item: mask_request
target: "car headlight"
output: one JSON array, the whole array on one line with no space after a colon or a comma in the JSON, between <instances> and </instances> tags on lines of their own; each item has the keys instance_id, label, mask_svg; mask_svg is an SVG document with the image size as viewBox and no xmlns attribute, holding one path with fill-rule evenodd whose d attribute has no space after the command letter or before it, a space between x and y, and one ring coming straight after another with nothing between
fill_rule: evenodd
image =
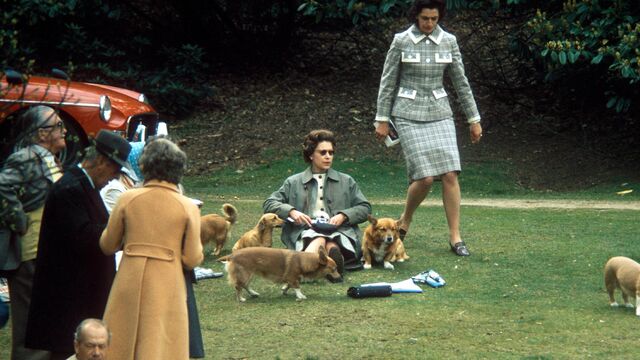
<instances>
[{"instance_id":1,"label":"car headlight","mask_svg":"<svg viewBox=\"0 0 640 360\"><path fill-rule=\"evenodd\" d=\"M103 94L100 98L99 107L99 111L100 117L103 121L108 122L111 116L111 102L108 96L104 95Z\"/></svg>"},{"instance_id":2,"label":"car headlight","mask_svg":"<svg viewBox=\"0 0 640 360\"><path fill-rule=\"evenodd\" d=\"M143 103L148 104L146 96L142 93L140 93L138 97L138 101L142 102Z\"/></svg>"}]
</instances>

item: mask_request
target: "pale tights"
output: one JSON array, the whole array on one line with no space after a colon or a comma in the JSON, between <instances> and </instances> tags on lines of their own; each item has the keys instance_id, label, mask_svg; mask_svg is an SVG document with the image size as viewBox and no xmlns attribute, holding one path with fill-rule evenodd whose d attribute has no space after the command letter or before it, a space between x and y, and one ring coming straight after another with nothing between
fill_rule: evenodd
<instances>
[{"instance_id":1,"label":"pale tights","mask_svg":"<svg viewBox=\"0 0 640 360\"><path fill-rule=\"evenodd\" d=\"M449 240L452 245L461 241L459 228L460 222L460 206L461 198L457 172L449 172L441 176L443 196L443 203L448 224L449 230ZM401 228L408 230L415 212L418 207L427 196L433 184L434 177L426 177L413 181L408 187L405 207L401 219Z\"/></svg>"}]
</instances>

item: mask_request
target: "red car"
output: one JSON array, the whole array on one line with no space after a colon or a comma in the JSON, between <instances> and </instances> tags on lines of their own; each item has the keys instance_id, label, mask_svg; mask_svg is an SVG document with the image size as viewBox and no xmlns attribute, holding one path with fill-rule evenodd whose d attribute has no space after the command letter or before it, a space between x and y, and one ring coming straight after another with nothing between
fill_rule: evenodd
<instances>
[{"instance_id":1,"label":"red car","mask_svg":"<svg viewBox=\"0 0 640 360\"><path fill-rule=\"evenodd\" d=\"M20 114L33 105L47 105L57 109L67 128L67 149L60 155L66 166L79 160L78 155L89 143L89 139L95 136L99 130L104 129L118 132L131 141L136 140L136 130L140 124L146 125L146 136L155 135L159 121L159 114L146 102L143 94L129 90L111 86L89 83L75 82L65 79L66 75L60 71L54 71L54 74L62 78L30 76L26 78L17 72L9 70L0 79L0 159L4 160L11 153L24 145L24 131L28 125L22 123Z\"/></svg>"}]
</instances>

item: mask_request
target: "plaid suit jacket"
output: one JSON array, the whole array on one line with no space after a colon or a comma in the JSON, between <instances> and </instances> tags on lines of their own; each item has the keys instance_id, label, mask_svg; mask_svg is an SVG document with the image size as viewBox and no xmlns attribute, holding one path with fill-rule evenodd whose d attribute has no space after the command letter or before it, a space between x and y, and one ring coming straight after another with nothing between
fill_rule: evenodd
<instances>
[{"instance_id":1,"label":"plaid suit jacket","mask_svg":"<svg viewBox=\"0 0 640 360\"><path fill-rule=\"evenodd\" d=\"M412 25L409 29L395 35L386 57L378 95L376 121L387 121L394 116L419 121L434 121L453 117L447 94L443 86L443 78L446 69L457 93L468 122L472 123L480 121L480 116L472 92L465 74L460 51L455 36L446 32L438 25L430 35L422 34L416 25Z\"/></svg>"}]
</instances>

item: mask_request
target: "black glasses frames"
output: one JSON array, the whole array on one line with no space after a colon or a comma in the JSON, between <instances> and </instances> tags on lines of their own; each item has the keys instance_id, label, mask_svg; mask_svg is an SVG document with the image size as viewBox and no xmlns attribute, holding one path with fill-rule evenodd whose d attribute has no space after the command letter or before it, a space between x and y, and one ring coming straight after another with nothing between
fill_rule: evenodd
<instances>
[{"instance_id":1,"label":"black glasses frames","mask_svg":"<svg viewBox=\"0 0 640 360\"><path fill-rule=\"evenodd\" d=\"M335 155L334 154L334 150L319 150L317 151L321 154L320 155L324 156L328 153L331 156Z\"/></svg>"},{"instance_id":2,"label":"black glasses frames","mask_svg":"<svg viewBox=\"0 0 640 360\"><path fill-rule=\"evenodd\" d=\"M62 130L66 127L65 126L63 122L64 121L59 121L54 124L55 125L48 125L39 127L42 129L53 128L58 128L61 130Z\"/></svg>"}]
</instances>

